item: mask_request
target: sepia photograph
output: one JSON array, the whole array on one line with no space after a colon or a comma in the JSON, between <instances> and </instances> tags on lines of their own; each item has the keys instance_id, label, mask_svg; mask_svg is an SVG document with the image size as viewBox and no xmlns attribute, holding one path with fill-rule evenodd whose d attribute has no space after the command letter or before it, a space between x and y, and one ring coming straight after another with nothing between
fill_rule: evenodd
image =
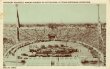
<instances>
[{"instance_id":1,"label":"sepia photograph","mask_svg":"<svg viewBox=\"0 0 110 69\"><path fill-rule=\"evenodd\" d=\"M68 4L62 3L58 4L60 3L54 4L56 3L40 4L39 3L33 4L12 4L8 3L3 5L4 16L3 21L3 66L106 66L106 4L76 4L66 3Z\"/></svg>"}]
</instances>

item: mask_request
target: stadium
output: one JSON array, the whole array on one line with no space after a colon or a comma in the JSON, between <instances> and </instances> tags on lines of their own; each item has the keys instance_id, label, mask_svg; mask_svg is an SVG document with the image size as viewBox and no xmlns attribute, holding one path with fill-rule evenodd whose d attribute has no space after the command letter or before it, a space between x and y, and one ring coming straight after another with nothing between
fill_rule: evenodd
<instances>
[{"instance_id":1,"label":"stadium","mask_svg":"<svg viewBox=\"0 0 110 69\"><path fill-rule=\"evenodd\" d=\"M106 64L106 59L105 61L106 55L106 23L97 23L56 23L55 22L42 24L35 23L31 24L25 24L21 23L18 9L17 10L17 23L15 24L4 24L3 35L3 41L4 49L3 47L4 54L3 52L4 60L4 66L105 66Z\"/></svg>"}]
</instances>

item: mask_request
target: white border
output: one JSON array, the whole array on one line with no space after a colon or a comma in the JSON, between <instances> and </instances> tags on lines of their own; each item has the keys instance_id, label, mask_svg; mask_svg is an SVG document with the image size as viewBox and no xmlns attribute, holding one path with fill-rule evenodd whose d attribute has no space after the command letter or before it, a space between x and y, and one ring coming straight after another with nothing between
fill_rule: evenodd
<instances>
[{"instance_id":1,"label":"white border","mask_svg":"<svg viewBox=\"0 0 110 69\"><path fill-rule=\"evenodd\" d=\"M2 2L4 1L0 0L0 69L4 68L3 67L3 38L2 40L3 34L3 6Z\"/></svg>"},{"instance_id":2,"label":"white border","mask_svg":"<svg viewBox=\"0 0 110 69\"><path fill-rule=\"evenodd\" d=\"M90 1L90 4L107 4L107 9L106 18L107 28L106 26L107 30L106 34L107 33L106 39L106 43L107 57L106 62L107 60L106 65L105 67L101 66L100 67L98 66L17 66L16 69L74 69L72 68L79 69L110 69L110 52L109 54L110 48L109 49L110 41L109 43L110 39L110 35L109 37L110 33L110 13L109 15L110 7L109 9L110 5L110 0L105 1L107 0L54 0L55 1L72 1L77 2L86 1L84 2ZM3 69L3 66L2 68L3 64L3 6L2 2L4 1L0 0L0 39L1 37L0 42L0 69ZM47 1L51 2L49 1L54 1L52 0L25 0L25 2L30 1L38 1L42 2L43 1L47 2ZM4 2L10 1L17 2L21 2L19 1L23 2L22 1L24 2L24 0L6 0ZM10 67L9 69L11 69Z\"/></svg>"}]
</instances>

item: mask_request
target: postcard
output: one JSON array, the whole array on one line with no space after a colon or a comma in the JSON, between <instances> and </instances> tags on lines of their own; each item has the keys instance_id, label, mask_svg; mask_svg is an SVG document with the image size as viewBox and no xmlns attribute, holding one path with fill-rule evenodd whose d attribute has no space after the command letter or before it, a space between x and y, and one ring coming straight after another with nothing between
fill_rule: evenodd
<instances>
[{"instance_id":1,"label":"postcard","mask_svg":"<svg viewBox=\"0 0 110 69\"><path fill-rule=\"evenodd\" d=\"M96 3L93 3L93 1L27 1L13 1L9 0L8 2L7 0L2 2L1 13L1 30L2 36L0 37L4 40L1 41L2 50L2 68L5 69L36 69L36 68L40 69L44 68L49 69L47 68L54 69L60 69L58 68L65 69L70 69L74 68L79 69L89 69L87 68L94 69L104 69L109 68L109 55L108 57L109 51L109 34L108 30L109 26L109 20L108 22L109 16L107 15L109 3L108 5L107 3L102 1L102 2L97 1Z\"/></svg>"}]
</instances>

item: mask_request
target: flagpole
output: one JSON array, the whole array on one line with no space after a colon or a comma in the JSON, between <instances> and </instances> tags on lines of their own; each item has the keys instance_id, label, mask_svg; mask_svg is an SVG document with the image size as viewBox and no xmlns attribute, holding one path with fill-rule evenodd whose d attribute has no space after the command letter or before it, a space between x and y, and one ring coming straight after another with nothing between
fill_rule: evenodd
<instances>
[{"instance_id":1,"label":"flagpole","mask_svg":"<svg viewBox=\"0 0 110 69\"><path fill-rule=\"evenodd\" d=\"M16 4L17 16L17 34L16 32L17 36L17 41L21 40L19 38L19 33L20 23L18 10L18 5Z\"/></svg>"},{"instance_id":2,"label":"flagpole","mask_svg":"<svg viewBox=\"0 0 110 69\"><path fill-rule=\"evenodd\" d=\"M102 35L102 31L100 30L102 30L100 18L100 7L99 9L100 5L98 3L97 7L98 5L98 28L99 40L101 40L102 44L102 46L104 46L104 41ZM101 47L100 49L100 42L99 45L98 49L100 50L101 48L101 51L103 47ZM105 64L104 60L105 59L102 60ZM101 55L100 58L102 58ZM103 57L104 59L104 56Z\"/></svg>"}]
</instances>

